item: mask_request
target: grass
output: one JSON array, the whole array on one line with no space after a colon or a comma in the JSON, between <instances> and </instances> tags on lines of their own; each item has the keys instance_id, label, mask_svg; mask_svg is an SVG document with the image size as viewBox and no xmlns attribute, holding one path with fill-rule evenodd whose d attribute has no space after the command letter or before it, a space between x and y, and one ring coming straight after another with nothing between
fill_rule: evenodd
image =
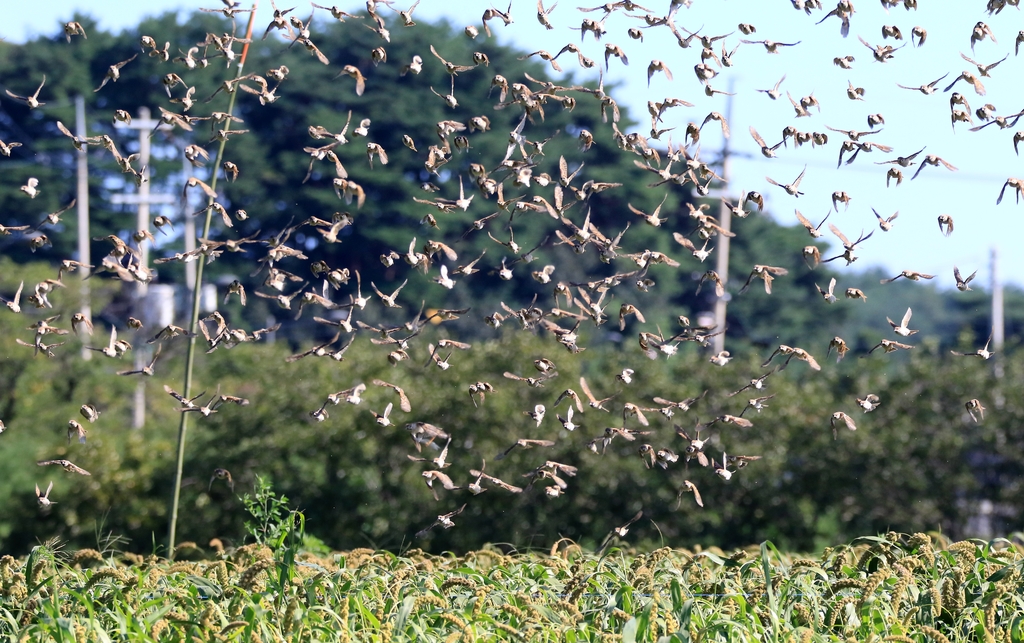
<instances>
[{"instance_id":1,"label":"grass","mask_svg":"<svg viewBox=\"0 0 1024 643\"><path fill-rule=\"evenodd\" d=\"M288 538L226 550L215 541L203 560L185 561L83 549L72 554L47 545L37 546L26 559L0 558L0 639L14 641L483 641L919 641L1019 641L1024 639L1024 546L1008 540L944 542L924 534L889 534L827 549L817 558L800 558L778 552L770 542L738 552L661 548L645 554L616 548L600 557L565 540L546 553L505 553L497 547L456 555L433 556L414 549L400 555L364 549L332 554ZM175 552L179 557L199 550L185 542ZM292 535L301 536L299 520Z\"/></svg>"}]
</instances>

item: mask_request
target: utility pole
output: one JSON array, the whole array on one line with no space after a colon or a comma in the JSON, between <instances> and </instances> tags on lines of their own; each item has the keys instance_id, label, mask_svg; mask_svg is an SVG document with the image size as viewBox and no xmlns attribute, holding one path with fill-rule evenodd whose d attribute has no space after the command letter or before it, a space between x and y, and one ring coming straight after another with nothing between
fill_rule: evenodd
<instances>
[{"instance_id":1,"label":"utility pole","mask_svg":"<svg viewBox=\"0 0 1024 643\"><path fill-rule=\"evenodd\" d=\"M88 170L87 146L83 145L77 152L77 217L78 261L89 266L91 260L90 248ZM89 270L84 268L79 271L80 282L79 291L80 300L78 309L84 317L91 322L91 301L90 283L87 279ZM76 122L76 136L80 139L85 139L87 135L84 101L83 96L79 94L75 98ZM81 352L82 359L89 361L92 357L92 352L83 346Z\"/></svg>"},{"instance_id":2,"label":"utility pole","mask_svg":"<svg viewBox=\"0 0 1024 643\"><path fill-rule=\"evenodd\" d=\"M184 248L186 254L196 249L196 232L195 219L190 211L190 202L186 196L181 205L181 218L183 222ZM192 301L192 295L196 285L196 261L189 261L184 264L186 288L188 292L188 301ZM183 153L182 157L183 183L193 176L193 167Z\"/></svg>"},{"instance_id":3,"label":"utility pole","mask_svg":"<svg viewBox=\"0 0 1024 643\"><path fill-rule=\"evenodd\" d=\"M994 375L1000 379L1003 375L1002 351L1004 343L1004 317L1003 290L999 275L998 250L994 245L991 250L991 291L992 295L991 326L992 350L997 354L994 366Z\"/></svg>"},{"instance_id":4,"label":"utility pole","mask_svg":"<svg viewBox=\"0 0 1024 643\"><path fill-rule=\"evenodd\" d=\"M142 167L140 183L137 194L114 195L110 201L115 204L134 204L138 206L136 230L141 231L149 230L150 205L174 203L174 198L168 194L150 195L149 166L151 152L150 141L151 132L161 125L161 121L152 119L149 107L140 107L138 118L133 119L130 124L118 123L117 128L139 130L139 156ZM135 389L132 428L143 428L145 421L145 378L139 378ZM134 309L139 318L147 316L143 313L143 301L148 291L147 283L136 281ZM138 346L133 351L134 369L138 370L143 368L150 358L150 350ZM149 267L148 243L139 242L139 264L142 271L146 271Z\"/></svg>"},{"instance_id":5,"label":"utility pole","mask_svg":"<svg viewBox=\"0 0 1024 643\"><path fill-rule=\"evenodd\" d=\"M716 354L724 350L725 340L727 303L732 298L727 289L721 297L716 298L714 311L715 319L715 330L718 334L713 337L713 349ZM719 234L719 238L716 256L716 271L720 278L723 286L727 286L728 279L730 244L730 237L725 234ZM727 191L730 172L730 163L731 151L729 145L729 138L724 138L721 154L721 174L723 187L722 192ZM723 200L720 207L719 226L727 233L731 230L731 218L732 210ZM729 93L726 97L726 122L731 122L733 102L734 83L731 79L729 86ZM740 197L740 205L742 208L742 197Z\"/></svg>"}]
</instances>

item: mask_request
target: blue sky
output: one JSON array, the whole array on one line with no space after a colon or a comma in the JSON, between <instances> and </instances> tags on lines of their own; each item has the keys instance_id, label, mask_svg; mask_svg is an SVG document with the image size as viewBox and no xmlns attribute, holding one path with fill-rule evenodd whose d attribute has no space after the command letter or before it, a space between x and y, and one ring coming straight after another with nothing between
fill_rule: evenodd
<instances>
[{"instance_id":1,"label":"blue sky","mask_svg":"<svg viewBox=\"0 0 1024 643\"><path fill-rule=\"evenodd\" d=\"M1024 109L1024 91L1018 81L1024 57L1014 57L1014 38L1024 23L1020 12L1012 7L995 16L986 15L984 2L922 2L915 12L900 7L886 12L878 1L858 0L849 38L842 38L837 17L815 26L826 12L807 16L793 9L789 0L695 0L691 8L679 9L676 24L704 35L732 34L724 40L729 50L739 45L733 68L725 68L711 83L717 89L734 88L730 144L734 152L729 192L756 190L765 196L768 208L781 223L795 223L795 207L817 223L831 208L831 192L842 189L854 197L847 212L841 208L828 219L853 238L862 230L876 232L861 250L854 270L878 265L894 275L905 268L935 274L940 287L953 288L952 265L966 274L978 269L978 283L988 286L990 248L1000 246L1003 281L1024 287L1024 256L1010 240L1024 235L1024 203L1017 205L1012 194L997 207L996 198L1007 177L1024 177L1024 161L1013 153L1012 134L1024 125L1002 131L995 125L973 134L965 124L950 125L949 92L926 96L895 85L918 86L950 73L939 85L940 91L964 70L978 70L960 57L962 52L984 64L1010 56L983 81L988 92L983 98L962 81L955 89L966 96L972 111L989 102L1004 116ZM604 62L604 43L620 44L631 59L627 68L613 58L607 81L620 85L615 95L639 122L638 131L648 134L647 102L676 96L696 105L668 111L661 127L675 127L674 140L678 144L689 121L701 122L710 111L726 112L724 96L706 97L692 69L701 56L699 42L683 50L665 28L646 29L643 43L629 39L626 30L643 24L618 12L607 19L601 43L587 35L581 47L588 57ZM121 0L49 0L43 5L17 4L6 9L0 37L13 42L55 32L76 11L90 13L106 29L119 30L137 23L143 15L220 6L217 0L148 0L144 3ZM581 13L576 7L599 4L561 1L549 18L556 28L548 32L536 21L534 1L513 0L514 24L495 28L497 38L526 50L558 51L566 42L580 43L578 27L584 17L600 19L604 12ZM868 139L894 148L892 153L861 154L854 164L835 169L842 135L825 128L867 130L867 114L882 113L886 121L882 132ZM906 178L900 187L885 188L886 167L874 163L910 154L922 148L951 162L959 171L927 166L917 180L909 180L917 166L903 170ZM777 159L764 159L747 131L752 124L771 145L779 141L784 126L830 134L826 147L779 148ZM488 2L460 3L464 11L454 12L455 3L422 0L413 17L429 20L445 17L458 27L478 21ZM880 45L882 25L898 25L907 43L890 62L878 63L856 37ZM771 88L786 73L782 87L796 99L813 94L822 106L808 118L797 118L784 93L777 102L754 90ZM721 130L710 123L701 136L701 157L715 159L722 146ZM782 183L791 182L806 165L801 198L793 197L764 180L768 175ZM801 43L772 56L760 45L739 44L739 38ZM980 41L972 54L970 36L976 22L986 21L999 41ZM673 71L673 82L658 73L647 86L647 64L657 57ZM574 70L577 80L597 77L597 69L582 70L568 54L559 59L565 70ZM886 216L900 212L891 232L879 231L872 208ZM951 238L940 235L937 215L952 214L956 228ZM923 48L909 44L910 31L919 24L929 33ZM263 1L257 15L257 30L269 23L272 11L269 1ZM847 98L848 82L866 90L863 102ZM833 58L850 55L856 59L850 71L834 66ZM757 32L745 37L735 30L739 22L754 24ZM336 1L341 8L357 12L365 3ZM667 10L667 0L644 3L659 13Z\"/></svg>"}]
</instances>

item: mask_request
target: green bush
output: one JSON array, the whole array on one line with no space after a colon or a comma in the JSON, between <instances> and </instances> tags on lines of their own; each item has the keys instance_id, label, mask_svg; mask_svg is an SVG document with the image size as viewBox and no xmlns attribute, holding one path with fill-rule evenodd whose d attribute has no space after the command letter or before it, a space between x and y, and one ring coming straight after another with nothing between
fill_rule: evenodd
<instances>
[{"instance_id":1,"label":"green bush","mask_svg":"<svg viewBox=\"0 0 1024 643\"><path fill-rule=\"evenodd\" d=\"M701 435L711 437L706 453L720 461L722 453L763 456L725 482L693 461L647 470L637 449L643 442L682 453L685 446L672 427L677 423L688 431L725 413L739 414L749 395L728 396L759 373L763 354L738 357L723 368L708 363L705 355L685 344L675 357L650 361L630 342L621 347L594 345L578 356L567 353L552 338L505 327L494 338L477 341L469 351L453 353L449 371L424 366L425 348L413 352L414 359L392 367L385 358L389 349L359 336L343 362L311 357L289 364L285 345L247 345L200 358L196 389L249 397L249 406L228 405L192 425L187 450L180 539L203 543L215 537L238 544L244 539L242 493L265 475L305 513L308 530L332 547L470 549L489 542L544 546L563 536L595 545L614 527L642 509L646 518L631 529L631 540L677 544L704 542L733 546L770 538L791 548L810 549L863 532L939 530L961 536L981 499L994 501L999 517L1010 518L1022 509L1018 484L1024 456L1018 427L1024 411L1011 386L1024 376L1020 353L1004 357L1005 377L994 379L989 361L935 354L925 343L903 362L876 355L828 364L819 373L796 361L766 381L773 397L764 411L744 414L755 423L750 429L719 422ZM0 461L5 470L0 547L24 552L42 531L82 544L93 544L99 531L126 535L135 550L147 550L162 531L171 481L178 403L159 389L160 377L149 380L148 423L143 431L129 429L132 380L108 377L112 360L32 359L29 349L3 363L13 372L15 359L24 369L7 390L8 428ZM448 472L460 487L472 481L467 471L487 461L486 471L520 487L529 482L521 476L549 459L580 468L561 498L546 498L539 486L519 495L493 488L477 498L464 491L441 491L436 503L420 474L434 465L409 461L416 447L404 425L429 420L452 435ZM655 394L675 401L709 392L691 411L670 418L648 411L651 434L629 443L617 437L602 456L588 451L585 444L609 427L623 425L622 417L587 408L573 434L559 427L553 402L565 388L579 389L579 375L587 376L597 396L615 395L616 410L626 401L649 407ZM87 478L34 467L33 460L67 454L64 426L87 399L103 410L84 448L75 450L74 461L94 474ZM328 395L361 382L368 384L362 405L326 406L330 417L318 423L309 416ZM540 389L502 377L504 371L528 376L541 356L555 361L559 374ZM465 502L469 504L454 527L415 541L414 533ZM55 509L40 515L30 492L34 481L44 482L54 478ZM838 409L853 415L859 430L832 437L829 418ZM553 448L516 449L503 461L494 458L521 437L555 440ZM411 400L412 413L401 413L394 392L371 384L376 377L403 387ZM985 390L986 420L975 425L962 405ZM475 381L488 381L497 389L475 407L466 386ZM677 494L687 478L701 490L705 509L684 496L677 509ZM871 391L881 396L881 408L862 414L854 401ZM611 375L627 367L635 369L633 384L610 387ZM380 412L392 401L394 426L380 427L369 410ZM231 470L237 491L210 477L216 467ZM540 428L524 413L540 402L549 411ZM420 337L424 345L446 334L443 324ZM178 348L171 342L166 371L175 372ZM625 426L641 428L631 417Z\"/></svg>"}]
</instances>

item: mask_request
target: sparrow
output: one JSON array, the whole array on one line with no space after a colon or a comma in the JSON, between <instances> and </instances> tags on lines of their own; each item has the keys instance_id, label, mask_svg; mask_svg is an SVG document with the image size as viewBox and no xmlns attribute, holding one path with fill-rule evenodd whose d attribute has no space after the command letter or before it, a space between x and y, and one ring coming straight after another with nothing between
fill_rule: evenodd
<instances>
[{"instance_id":1,"label":"sparrow","mask_svg":"<svg viewBox=\"0 0 1024 643\"><path fill-rule=\"evenodd\" d=\"M883 218L873 207L872 211L875 215L879 225L883 232L888 232L893 226L893 221L898 217L899 211L896 212L887 218Z\"/></svg>"},{"instance_id":2,"label":"sparrow","mask_svg":"<svg viewBox=\"0 0 1024 643\"><path fill-rule=\"evenodd\" d=\"M376 293L380 298L386 307L391 308L402 308L401 304L396 304L395 300L400 291L403 289L408 282L407 278L397 289L393 291L391 295L384 295L375 285L371 280L371 286Z\"/></svg>"},{"instance_id":3,"label":"sparrow","mask_svg":"<svg viewBox=\"0 0 1024 643\"><path fill-rule=\"evenodd\" d=\"M667 470L669 464L678 463L679 455L668 449L660 449L655 452L655 464L665 470Z\"/></svg>"},{"instance_id":4,"label":"sparrow","mask_svg":"<svg viewBox=\"0 0 1024 643\"><path fill-rule=\"evenodd\" d=\"M849 204L852 199L845 191L834 191L831 198L834 210L838 211L837 204L839 202L843 202L846 210L849 208Z\"/></svg>"},{"instance_id":5,"label":"sparrow","mask_svg":"<svg viewBox=\"0 0 1024 643\"><path fill-rule=\"evenodd\" d=\"M922 149L908 156L902 156L892 160L884 161L874 163L879 165L888 164L895 164L904 167L908 167L914 165L913 160L927 148L922 148Z\"/></svg>"},{"instance_id":6,"label":"sparrow","mask_svg":"<svg viewBox=\"0 0 1024 643\"><path fill-rule=\"evenodd\" d=\"M88 476L91 476L91 473L79 467L70 461L65 459L55 459L49 460L38 461L36 465L43 466L55 464L61 466L66 471L70 473L75 473Z\"/></svg>"},{"instance_id":7,"label":"sparrow","mask_svg":"<svg viewBox=\"0 0 1024 643\"><path fill-rule=\"evenodd\" d=\"M820 250L817 246L809 245L802 248L802 256L807 266L813 270L821 263L821 257Z\"/></svg>"},{"instance_id":8,"label":"sparrow","mask_svg":"<svg viewBox=\"0 0 1024 643\"><path fill-rule=\"evenodd\" d=\"M77 335L81 335L84 331L87 334L91 335L93 331L93 327L91 321L82 313L76 313L72 315L71 321L72 329Z\"/></svg>"},{"instance_id":9,"label":"sparrow","mask_svg":"<svg viewBox=\"0 0 1024 643\"><path fill-rule=\"evenodd\" d=\"M212 485L215 480L226 480L229 487L233 492L234 486L234 482L231 473L227 469L221 468L216 468L213 472L208 487L208 492L212 489Z\"/></svg>"},{"instance_id":10,"label":"sparrow","mask_svg":"<svg viewBox=\"0 0 1024 643\"><path fill-rule=\"evenodd\" d=\"M711 357L708 361L716 365L721 366L725 366L732 358L729 351L724 350Z\"/></svg>"},{"instance_id":11,"label":"sparrow","mask_svg":"<svg viewBox=\"0 0 1024 643\"><path fill-rule=\"evenodd\" d=\"M610 400L616 396L614 395L610 396L601 400L597 400L592 393L585 379L582 375L580 378L580 386L589 401L589 407L607 412L611 411L603 405Z\"/></svg>"},{"instance_id":12,"label":"sparrow","mask_svg":"<svg viewBox=\"0 0 1024 643\"><path fill-rule=\"evenodd\" d=\"M523 412L523 414L528 416L535 421L538 428L542 422L544 417L546 413L546 407L542 404L537 404L532 411Z\"/></svg>"},{"instance_id":13,"label":"sparrow","mask_svg":"<svg viewBox=\"0 0 1024 643\"><path fill-rule=\"evenodd\" d=\"M1010 187L1014 189L1016 194L1016 201L1019 205L1021 197L1024 193L1024 179L1014 178L1009 178L1005 182L1000 191L997 201L998 206L1002 200L1007 187Z\"/></svg>"},{"instance_id":14,"label":"sparrow","mask_svg":"<svg viewBox=\"0 0 1024 643\"><path fill-rule=\"evenodd\" d=\"M868 394L863 398L857 398L858 405L863 409L864 413L870 412L876 409L880 406L879 397L874 394Z\"/></svg>"},{"instance_id":15,"label":"sparrow","mask_svg":"<svg viewBox=\"0 0 1024 643\"><path fill-rule=\"evenodd\" d=\"M25 97L12 93L9 89L5 92L12 98L27 105L31 109L35 109L46 104L38 100L38 96L46 81L46 77L44 74L42 81L36 90L32 95Z\"/></svg>"},{"instance_id":16,"label":"sparrow","mask_svg":"<svg viewBox=\"0 0 1024 643\"><path fill-rule=\"evenodd\" d=\"M384 413L379 414L374 411L370 411L374 417L377 424L385 427L390 426L393 424L390 418L390 414L393 408L393 404L389 402L385 408Z\"/></svg>"},{"instance_id":17,"label":"sparrow","mask_svg":"<svg viewBox=\"0 0 1024 643\"><path fill-rule=\"evenodd\" d=\"M769 98L773 100L777 100L781 95L779 88L782 83L786 78L785 73L782 78L776 83L772 89L768 90L763 90L761 89L755 90L761 93L765 93Z\"/></svg>"},{"instance_id":18,"label":"sparrow","mask_svg":"<svg viewBox=\"0 0 1024 643\"><path fill-rule=\"evenodd\" d=\"M110 65L102 82L94 91L94 93L99 91L101 89L109 82L116 82L120 77L120 70L126 65L134 60L138 55L137 53L126 60Z\"/></svg>"},{"instance_id":19,"label":"sparrow","mask_svg":"<svg viewBox=\"0 0 1024 643\"><path fill-rule=\"evenodd\" d=\"M784 141L770 147L766 144L764 140L759 134L755 128L751 125L749 129L751 136L761 149L762 154L767 158L775 158L776 156L775 150L782 146Z\"/></svg>"},{"instance_id":20,"label":"sparrow","mask_svg":"<svg viewBox=\"0 0 1024 643\"><path fill-rule=\"evenodd\" d=\"M944 214L938 216L938 223L940 231L946 238L952 234L954 227L953 219L950 215Z\"/></svg>"},{"instance_id":21,"label":"sparrow","mask_svg":"<svg viewBox=\"0 0 1024 643\"><path fill-rule=\"evenodd\" d=\"M3 301L9 310L16 314L21 313L20 301L22 292L23 291L24 281L22 280L13 298L9 300L4 298L0 297L0 301Z\"/></svg>"},{"instance_id":22,"label":"sparrow","mask_svg":"<svg viewBox=\"0 0 1024 643\"><path fill-rule=\"evenodd\" d=\"M557 419L564 429L571 432L580 427L580 425L574 423L573 418L574 410L572 406L569 406L566 416L564 417L559 414L555 414Z\"/></svg>"},{"instance_id":23,"label":"sparrow","mask_svg":"<svg viewBox=\"0 0 1024 643\"><path fill-rule=\"evenodd\" d=\"M6 143L0 140L0 154L10 158L12 150L23 145L19 142L14 142ZM6 227L2 230L16 230L17 228ZM10 233L5 231L1 234L8 234Z\"/></svg>"},{"instance_id":24,"label":"sparrow","mask_svg":"<svg viewBox=\"0 0 1024 643\"><path fill-rule=\"evenodd\" d=\"M914 348L912 345L904 344L890 340L882 339L878 344L868 351L868 355L878 348L882 348L885 353L890 353L902 349L906 350Z\"/></svg>"},{"instance_id":25,"label":"sparrow","mask_svg":"<svg viewBox=\"0 0 1024 643\"><path fill-rule=\"evenodd\" d=\"M723 297L725 292L724 284L721 278L715 270L708 270L701 275L696 292L699 296L699 294L703 285L706 281L712 281L715 285L715 293L717 297Z\"/></svg>"},{"instance_id":26,"label":"sparrow","mask_svg":"<svg viewBox=\"0 0 1024 643\"><path fill-rule=\"evenodd\" d=\"M794 43L785 43L766 40L753 41L749 40L741 39L740 42L746 44L760 44L764 46L768 54L779 54L779 47L790 47L798 45L802 41L798 41Z\"/></svg>"},{"instance_id":27,"label":"sparrow","mask_svg":"<svg viewBox=\"0 0 1024 643\"><path fill-rule=\"evenodd\" d=\"M537 5L537 21L548 30L555 29L549 20L549 15L557 5L557 1L549 7L545 9L543 5L543 0L538 0Z\"/></svg>"},{"instance_id":28,"label":"sparrow","mask_svg":"<svg viewBox=\"0 0 1024 643\"><path fill-rule=\"evenodd\" d=\"M673 76L667 65L661 60L653 59L648 67L647 73L648 81L648 86L650 86L650 81L652 77L656 72L660 71L664 73L667 80L671 82L673 80Z\"/></svg>"},{"instance_id":29,"label":"sparrow","mask_svg":"<svg viewBox=\"0 0 1024 643\"><path fill-rule=\"evenodd\" d=\"M951 351L952 354L958 356L976 356L988 361L995 353L988 350L988 348L992 339L991 333L990 335L983 348L982 348L970 353L964 353L956 351Z\"/></svg>"},{"instance_id":30,"label":"sparrow","mask_svg":"<svg viewBox=\"0 0 1024 643\"><path fill-rule=\"evenodd\" d=\"M855 57L851 55L849 55L842 57L835 57L833 60L833 64L845 70L853 69L852 68L855 61Z\"/></svg>"},{"instance_id":31,"label":"sparrow","mask_svg":"<svg viewBox=\"0 0 1024 643\"><path fill-rule=\"evenodd\" d=\"M698 489L695 484L688 480L684 480L683 485L679 490L677 494L677 499L678 501L676 509L678 509L681 504L682 496L687 493L693 493L696 504L700 507L704 506L701 496Z\"/></svg>"},{"instance_id":32,"label":"sparrow","mask_svg":"<svg viewBox=\"0 0 1024 643\"><path fill-rule=\"evenodd\" d=\"M519 439L494 459L498 460L502 460L513 450L517 447L528 449L535 447L549 447L554 446L555 442L550 440Z\"/></svg>"},{"instance_id":33,"label":"sparrow","mask_svg":"<svg viewBox=\"0 0 1024 643\"><path fill-rule=\"evenodd\" d=\"M439 469L443 469L452 465L447 460L448 452L452 437L449 436L447 441L438 456L432 459L430 459L408 455L409 461L422 462L431 462Z\"/></svg>"},{"instance_id":34,"label":"sparrow","mask_svg":"<svg viewBox=\"0 0 1024 643\"><path fill-rule=\"evenodd\" d=\"M979 96L986 96L986 90L983 84L978 77L968 71L964 71L942 91L949 92L961 79L970 84L971 84Z\"/></svg>"},{"instance_id":35,"label":"sparrow","mask_svg":"<svg viewBox=\"0 0 1024 643\"><path fill-rule=\"evenodd\" d=\"M837 411L832 414L831 419L831 426L834 438L834 440L838 438L838 434L837 427L839 422L843 422L848 429L852 431L856 431L857 427L852 417L844 412Z\"/></svg>"},{"instance_id":36,"label":"sparrow","mask_svg":"<svg viewBox=\"0 0 1024 643\"><path fill-rule=\"evenodd\" d=\"M342 400L350 404L357 405L362 402L362 393L366 391L366 385L361 383L353 387L327 396L327 400L335 405L339 404Z\"/></svg>"},{"instance_id":37,"label":"sparrow","mask_svg":"<svg viewBox=\"0 0 1024 643\"><path fill-rule=\"evenodd\" d=\"M965 407L972 419L977 423L984 419L985 408L979 400L976 398L965 403Z\"/></svg>"},{"instance_id":38,"label":"sparrow","mask_svg":"<svg viewBox=\"0 0 1024 643\"><path fill-rule=\"evenodd\" d=\"M994 34L989 26L983 22L979 21L973 28L970 40L972 52L973 52L976 43L988 37L995 43L997 42Z\"/></svg>"},{"instance_id":39,"label":"sparrow","mask_svg":"<svg viewBox=\"0 0 1024 643\"><path fill-rule=\"evenodd\" d=\"M838 300L834 294L834 290L836 283L836 278L833 277L830 281L828 289L826 290L815 284L820 294L827 303L834 303Z\"/></svg>"},{"instance_id":40,"label":"sparrow","mask_svg":"<svg viewBox=\"0 0 1024 643\"><path fill-rule=\"evenodd\" d=\"M775 392L770 395L763 395L759 397L753 397L747 400L745 406L743 406L743 410L739 412L739 417L742 418L744 413L750 409L752 409L760 413L769 407L765 402L775 396Z\"/></svg>"},{"instance_id":41,"label":"sparrow","mask_svg":"<svg viewBox=\"0 0 1024 643\"><path fill-rule=\"evenodd\" d=\"M969 283L975 278L977 271L974 272L966 278L962 278L961 273L955 265L953 271L957 289L962 292L973 290L969 287Z\"/></svg>"},{"instance_id":42,"label":"sparrow","mask_svg":"<svg viewBox=\"0 0 1024 643\"><path fill-rule=\"evenodd\" d=\"M570 403L575 405L579 413L584 413L582 402L577 393L572 389L567 389L561 393L554 403L553 407L557 407L564 399L570 400Z\"/></svg>"},{"instance_id":43,"label":"sparrow","mask_svg":"<svg viewBox=\"0 0 1024 643\"><path fill-rule=\"evenodd\" d=\"M117 345L117 335L115 326L111 326L111 332L108 345L104 347L84 347L90 350L94 350L101 353L110 358L116 358L121 356L122 352L119 352Z\"/></svg>"},{"instance_id":44,"label":"sparrow","mask_svg":"<svg viewBox=\"0 0 1024 643\"><path fill-rule=\"evenodd\" d=\"M933 155L926 155L911 180L915 179L927 165L936 166L941 165L950 171L957 171L957 168L940 157Z\"/></svg>"},{"instance_id":45,"label":"sparrow","mask_svg":"<svg viewBox=\"0 0 1024 643\"><path fill-rule=\"evenodd\" d=\"M904 270L898 275L892 278L879 280L881 284L888 284L902 277L914 281L918 281L921 279L931 279L935 276L910 270Z\"/></svg>"},{"instance_id":46,"label":"sparrow","mask_svg":"<svg viewBox=\"0 0 1024 643\"><path fill-rule=\"evenodd\" d=\"M835 336L830 342L828 352L825 358L828 358L834 348L837 353L837 363L840 362L849 350L847 343L841 337Z\"/></svg>"},{"instance_id":47,"label":"sparrow","mask_svg":"<svg viewBox=\"0 0 1024 643\"><path fill-rule=\"evenodd\" d=\"M605 539L596 551L598 555L604 551L610 543L613 537L623 538L629 533L629 528L643 516L643 511L638 511L633 517L624 524L615 528L607 535ZM645 445L650 449L650 445Z\"/></svg>"},{"instance_id":48,"label":"sparrow","mask_svg":"<svg viewBox=\"0 0 1024 643\"><path fill-rule=\"evenodd\" d=\"M186 398L166 385L164 385L164 391L180 402L182 406L182 410L191 409L193 410L198 408L194 402L205 394L205 391L191 398Z\"/></svg>"},{"instance_id":49,"label":"sparrow","mask_svg":"<svg viewBox=\"0 0 1024 643\"><path fill-rule=\"evenodd\" d=\"M903 36L902 33L898 27L894 25L882 25L882 35L883 39L890 38L890 37L896 40L902 40ZM882 4L885 4L884 0Z\"/></svg>"},{"instance_id":50,"label":"sparrow","mask_svg":"<svg viewBox=\"0 0 1024 643\"><path fill-rule=\"evenodd\" d=\"M717 475L726 481L730 480L734 472L727 469L728 463L726 452L723 452L723 461L720 467L713 458L711 461L711 467L716 475Z\"/></svg>"},{"instance_id":51,"label":"sparrow","mask_svg":"<svg viewBox=\"0 0 1024 643\"><path fill-rule=\"evenodd\" d=\"M63 27L68 44L73 36L80 35L85 39L87 39L87 35L82 25L78 22L73 21L64 24Z\"/></svg>"},{"instance_id":52,"label":"sparrow","mask_svg":"<svg viewBox=\"0 0 1024 643\"><path fill-rule=\"evenodd\" d=\"M927 84L916 87L905 86L897 83L897 86L904 89L919 91L925 95L931 95L937 91L936 87L938 83L945 79L948 75L948 72L941 77Z\"/></svg>"},{"instance_id":53,"label":"sparrow","mask_svg":"<svg viewBox=\"0 0 1024 643\"><path fill-rule=\"evenodd\" d=\"M915 47L923 46L927 38L927 30L920 26L916 26L912 29L911 36L911 40L914 44Z\"/></svg>"},{"instance_id":54,"label":"sparrow","mask_svg":"<svg viewBox=\"0 0 1024 643\"><path fill-rule=\"evenodd\" d=\"M450 477L440 471L434 470L421 472L425 482L430 489L436 501L439 500L437 490L434 486L434 482L439 482L445 490L457 490L462 488L453 483Z\"/></svg>"},{"instance_id":55,"label":"sparrow","mask_svg":"<svg viewBox=\"0 0 1024 643\"><path fill-rule=\"evenodd\" d=\"M886 188L890 187L891 180L895 178L897 186L901 185L904 177L902 172L899 168L892 167L887 170L886 177Z\"/></svg>"},{"instance_id":56,"label":"sparrow","mask_svg":"<svg viewBox=\"0 0 1024 643\"><path fill-rule=\"evenodd\" d=\"M776 276L786 276L789 272L786 268L765 265L755 264L746 282L739 292L741 294L746 291L755 277L763 280L764 284L765 292L770 295L773 281Z\"/></svg>"},{"instance_id":57,"label":"sparrow","mask_svg":"<svg viewBox=\"0 0 1024 643\"><path fill-rule=\"evenodd\" d=\"M909 329L908 325L912 315L912 311L909 306L900 324L897 324L888 317L886 317L887 321L892 327L895 333L901 336L906 337L917 333L919 331Z\"/></svg>"},{"instance_id":58,"label":"sparrow","mask_svg":"<svg viewBox=\"0 0 1024 643\"><path fill-rule=\"evenodd\" d=\"M26 180L26 184L18 188L32 199L34 199L39 193L38 189L39 181L36 177L30 177ZM44 234L41 238L45 238Z\"/></svg>"},{"instance_id":59,"label":"sparrow","mask_svg":"<svg viewBox=\"0 0 1024 643\"><path fill-rule=\"evenodd\" d=\"M371 382L376 386L392 389L399 398L399 408L404 412L409 414L412 410L410 401L403 388L379 379L375 379Z\"/></svg>"},{"instance_id":60,"label":"sparrow","mask_svg":"<svg viewBox=\"0 0 1024 643\"><path fill-rule=\"evenodd\" d=\"M442 515L438 515L436 520L431 525L416 533L416 538L421 538L425 536L435 527L440 526L445 529L449 529L454 526L453 518L463 512L467 505L463 504L459 509Z\"/></svg>"}]
</instances>

